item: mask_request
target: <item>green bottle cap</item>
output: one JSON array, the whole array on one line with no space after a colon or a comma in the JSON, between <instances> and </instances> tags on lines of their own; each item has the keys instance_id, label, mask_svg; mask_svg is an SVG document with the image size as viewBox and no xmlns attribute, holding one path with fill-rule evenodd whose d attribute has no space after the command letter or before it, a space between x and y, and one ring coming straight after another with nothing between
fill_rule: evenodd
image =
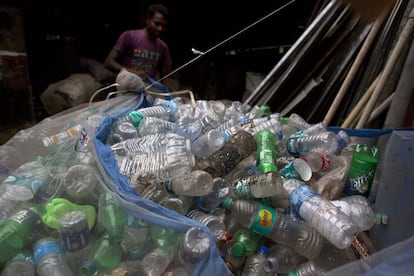
<instances>
[{"instance_id":1,"label":"green bottle cap","mask_svg":"<svg viewBox=\"0 0 414 276\"><path fill-rule=\"evenodd\" d=\"M127 115L130 117L135 128L138 128L141 122L144 117L144 115L139 111L136 110L131 112Z\"/></svg>"},{"instance_id":2,"label":"green bottle cap","mask_svg":"<svg viewBox=\"0 0 414 276\"><path fill-rule=\"evenodd\" d=\"M271 114L271 110L270 106L266 105L263 105L259 108L261 108L263 112L263 116L270 116Z\"/></svg>"},{"instance_id":3,"label":"green bottle cap","mask_svg":"<svg viewBox=\"0 0 414 276\"><path fill-rule=\"evenodd\" d=\"M289 120L289 118L287 117L280 117L279 120L282 125L287 125Z\"/></svg>"}]
</instances>

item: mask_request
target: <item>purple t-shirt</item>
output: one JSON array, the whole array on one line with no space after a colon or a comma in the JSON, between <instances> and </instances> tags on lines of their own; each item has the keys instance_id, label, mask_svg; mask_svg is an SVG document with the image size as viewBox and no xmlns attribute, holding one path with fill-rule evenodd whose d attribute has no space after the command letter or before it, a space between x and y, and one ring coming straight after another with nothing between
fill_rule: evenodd
<instances>
[{"instance_id":1,"label":"purple t-shirt","mask_svg":"<svg viewBox=\"0 0 414 276\"><path fill-rule=\"evenodd\" d=\"M154 41L148 39L145 35L143 30L129 30L122 33L115 44L114 48L121 53L121 57L120 63L135 70L148 70L148 75L156 79L160 78L160 68L164 65L171 65L172 62L168 46L165 42L158 38Z\"/></svg>"}]
</instances>

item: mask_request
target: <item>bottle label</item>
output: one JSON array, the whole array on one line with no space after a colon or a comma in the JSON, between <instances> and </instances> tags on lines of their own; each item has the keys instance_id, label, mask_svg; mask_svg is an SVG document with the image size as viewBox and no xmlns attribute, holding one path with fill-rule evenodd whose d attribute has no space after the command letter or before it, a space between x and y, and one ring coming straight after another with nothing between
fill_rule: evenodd
<instances>
[{"instance_id":1,"label":"bottle label","mask_svg":"<svg viewBox=\"0 0 414 276\"><path fill-rule=\"evenodd\" d=\"M299 213L299 210L303 202L304 202L309 198L318 195L318 193L308 186L306 185L302 185L298 187L290 194L290 195L289 199L291 204L291 206L296 213Z\"/></svg>"},{"instance_id":2,"label":"bottle label","mask_svg":"<svg viewBox=\"0 0 414 276\"><path fill-rule=\"evenodd\" d=\"M133 124L135 128L138 128L141 122L144 117L142 113L138 111L133 111L128 114L132 121L132 125Z\"/></svg>"},{"instance_id":3,"label":"bottle label","mask_svg":"<svg viewBox=\"0 0 414 276\"><path fill-rule=\"evenodd\" d=\"M33 251L35 264L38 265L41 260L46 256L51 254L62 253L63 253L63 249L62 249L57 241L53 240L46 240L41 242L40 242L34 246Z\"/></svg>"},{"instance_id":4,"label":"bottle label","mask_svg":"<svg viewBox=\"0 0 414 276\"><path fill-rule=\"evenodd\" d=\"M374 178L377 165L379 161L379 151L377 147L363 144L357 144L354 149L350 167L346 181L344 192L347 195L362 195L368 197L370 190L370 188Z\"/></svg>"},{"instance_id":5,"label":"bottle label","mask_svg":"<svg viewBox=\"0 0 414 276\"><path fill-rule=\"evenodd\" d=\"M330 167L330 159L328 155L322 152L315 152L321 157L322 161L322 168L321 166L320 171L324 171Z\"/></svg>"},{"instance_id":6,"label":"bottle label","mask_svg":"<svg viewBox=\"0 0 414 276\"><path fill-rule=\"evenodd\" d=\"M171 194L176 195L174 192L172 185L172 181L170 180L166 180L164 184L167 192Z\"/></svg>"},{"instance_id":7,"label":"bottle label","mask_svg":"<svg viewBox=\"0 0 414 276\"><path fill-rule=\"evenodd\" d=\"M251 192L250 185L250 177L248 177L239 180L233 184L233 193L240 199L254 199L254 197Z\"/></svg>"},{"instance_id":8,"label":"bottle label","mask_svg":"<svg viewBox=\"0 0 414 276\"><path fill-rule=\"evenodd\" d=\"M71 217L71 221L66 221L63 224L61 219L60 223L60 233L64 249L69 252L74 252L80 250L88 245L90 240L90 234L85 213L83 216L75 217Z\"/></svg>"},{"instance_id":9,"label":"bottle label","mask_svg":"<svg viewBox=\"0 0 414 276\"><path fill-rule=\"evenodd\" d=\"M267 236L272 229L277 217L277 212L276 210L272 208L262 204L258 212L255 220L250 228L251 229L256 232L264 236Z\"/></svg>"},{"instance_id":10,"label":"bottle label","mask_svg":"<svg viewBox=\"0 0 414 276\"><path fill-rule=\"evenodd\" d=\"M289 272L285 273L285 276L299 276L299 274L297 270L295 268L294 270Z\"/></svg>"},{"instance_id":11,"label":"bottle label","mask_svg":"<svg viewBox=\"0 0 414 276\"><path fill-rule=\"evenodd\" d=\"M9 219L14 221L20 224L25 224L30 225L30 229L34 226L36 227L35 229L31 229L31 230L35 230L36 228L36 232L42 228L43 224L41 219L39 215L35 212L34 211L27 208L25 208L17 212L9 218Z\"/></svg>"},{"instance_id":12,"label":"bottle label","mask_svg":"<svg viewBox=\"0 0 414 276\"><path fill-rule=\"evenodd\" d=\"M288 140L286 142L286 147L289 154L296 158L300 157L300 154L295 145L296 139L298 137L290 137L292 138L288 138Z\"/></svg>"}]
</instances>

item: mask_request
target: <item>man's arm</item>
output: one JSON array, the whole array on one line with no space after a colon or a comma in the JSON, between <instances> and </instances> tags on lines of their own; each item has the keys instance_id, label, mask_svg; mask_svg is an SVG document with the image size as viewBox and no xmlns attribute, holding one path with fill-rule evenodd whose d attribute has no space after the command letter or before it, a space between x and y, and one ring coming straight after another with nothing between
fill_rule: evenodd
<instances>
[{"instance_id":1,"label":"man's arm","mask_svg":"<svg viewBox=\"0 0 414 276\"><path fill-rule=\"evenodd\" d=\"M142 78L144 81L147 77L147 72L140 70L141 71L133 70L133 69L126 66L121 65L117 60L119 59L120 55L119 51L118 51L114 48L113 48L108 55L105 60L104 63L105 68L106 68L116 73L119 73L123 68L130 72L135 74Z\"/></svg>"},{"instance_id":2,"label":"man's arm","mask_svg":"<svg viewBox=\"0 0 414 276\"><path fill-rule=\"evenodd\" d=\"M105 69L106 68L117 73L124 67L116 61L118 59L120 55L118 51L114 49L112 49L106 58L104 62Z\"/></svg>"}]
</instances>

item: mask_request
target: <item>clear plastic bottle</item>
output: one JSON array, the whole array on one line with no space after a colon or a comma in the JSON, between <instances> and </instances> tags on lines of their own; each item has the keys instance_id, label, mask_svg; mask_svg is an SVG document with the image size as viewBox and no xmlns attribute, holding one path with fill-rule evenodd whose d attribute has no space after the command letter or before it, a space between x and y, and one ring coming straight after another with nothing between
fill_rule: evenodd
<instances>
[{"instance_id":1,"label":"clear plastic bottle","mask_svg":"<svg viewBox=\"0 0 414 276\"><path fill-rule=\"evenodd\" d=\"M188 138L191 142L198 138L200 136L202 128L200 121L195 117L188 115L186 116L180 117L175 121L176 125L174 132L184 137Z\"/></svg>"},{"instance_id":2,"label":"clear plastic bottle","mask_svg":"<svg viewBox=\"0 0 414 276\"><path fill-rule=\"evenodd\" d=\"M307 162L313 172L321 172L325 171L329 168L330 164L331 157L327 154L322 152L318 152L316 151L314 152L310 152L300 158Z\"/></svg>"},{"instance_id":3,"label":"clear plastic bottle","mask_svg":"<svg viewBox=\"0 0 414 276\"><path fill-rule=\"evenodd\" d=\"M209 101L203 109L205 109L205 113L204 114L199 120L201 124L201 134L205 134L206 133L212 129L218 128L218 127L223 121L224 116L226 109L226 107L223 102L219 101Z\"/></svg>"},{"instance_id":4,"label":"clear plastic bottle","mask_svg":"<svg viewBox=\"0 0 414 276\"><path fill-rule=\"evenodd\" d=\"M141 122L144 117L151 117L164 118L162 119L168 118L169 112L166 108L160 105L154 105L156 106L152 106L138 109L130 112L126 115L117 119L116 124L121 124L119 123L127 122L131 123L135 126L133 127L139 128Z\"/></svg>"},{"instance_id":5,"label":"clear plastic bottle","mask_svg":"<svg viewBox=\"0 0 414 276\"><path fill-rule=\"evenodd\" d=\"M171 116L167 119L172 121L176 113L180 106L182 106L184 103L183 99L180 97L175 97L171 99L167 99L159 97L154 99L153 106L160 105L164 107L168 112L170 115Z\"/></svg>"},{"instance_id":6,"label":"clear plastic bottle","mask_svg":"<svg viewBox=\"0 0 414 276\"><path fill-rule=\"evenodd\" d=\"M82 125L78 124L67 129L49 136L44 137L41 139L42 143L45 147L48 147L52 145L56 145L61 144L68 140L73 139L79 138L80 133L82 129Z\"/></svg>"},{"instance_id":7,"label":"clear plastic bottle","mask_svg":"<svg viewBox=\"0 0 414 276\"><path fill-rule=\"evenodd\" d=\"M95 169L91 166L86 164L77 164L68 168L63 177L63 184L66 192L69 198L73 201L80 204L88 204L97 205L98 197L98 193L97 188L99 184L97 178Z\"/></svg>"},{"instance_id":8,"label":"clear plastic bottle","mask_svg":"<svg viewBox=\"0 0 414 276\"><path fill-rule=\"evenodd\" d=\"M247 118L251 119L263 117L265 112L264 112L265 110L260 106L254 105L246 114Z\"/></svg>"},{"instance_id":9,"label":"clear plastic bottle","mask_svg":"<svg viewBox=\"0 0 414 276\"><path fill-rule=\"evenodd\" d=\"M303 257L292 249L292 248L275 243L269 247L269 258L271 258L276 259L278 264L277 273L285 273L293 270L299 263L299 261L303 259Z\"/></svg>"},{"instance_id":10,"label":"clear plastic bottle","mask_svg":"<svg viewBox=\"0 0 414 276\"><path fill-rule=\"evenodd\" d=\"M297 131L295 134L292 135L299 136L305 136L315 134L315 133L327 131L327 129L325 125L324 126L322 122L315 124L305 129ZM349 142L350 141L346 142L349 143Z\"/></svg>"},{"instance_id":11,"label":"clear plastic bottle","mask_svg":"<svg viewBox=\"0 0 414 276\"><path fill-rule=\"evenodd\" d=\"M215 152L222 148L225 143L225 140L223 135L222 132L217 129L211 129L211 130L195 139L192 143L191 145L192 151L196 158L200 159L204 159L206 158Z\"/></svg>"},{"instance_id":12,"label":"clear plastic bottle","mask_svg":"<svg viewBox=\"0 0 414 276\"><path fill-rule=\"evenodd\" d=\"M239 162L229 173L224 176L223 176L227 181L231 183L241 178L252 175L256 174L261 173L256 166L256 157L255 153L253 153Z\"/></svg>"},{"instance_id":13,"label":"clear plastic bottle","mask_svg":"<svg viewBox=\"0 0 414 276\"><path fill-rule=\"evenodd\" d=\"M111 270L106 271L101 275L104 276L115 276L136 275L144 275L144 273L142 269L142 264L141 260L127 260L120 262L119 265Z\"/></svg>"},{"instance_id":14,"label":"clear plastic bottle","mask_svg":"<svg viewBox=\"0 0 414 276\"><path fill-rule=\"evenodd\" d=\"M232 238L238 230L239 230L246 227L245 226L239 222L240 221L236 218L230 213L226 213L224 218L223 220L225 224L226 230L226 235L228 235Z\"/></svg>"},{"instance_id":15,"label":"clear plastic bottle","mask_svg":"<svg viewBox=\"0 0 414 276\"><path fill-rule=\"evenodd\" d=\"M137 130L132 123L128 122L122 122L120 123L115 125L114 133L120 136L121 138L121 140L125 140L134 138L138 136L138 132Z\"/></svg>"},{"instance_id":16,"label":"clear plastic bottle","mask_svg":"<svg viewBox=\"0 0 414 276\"><path fill-rule=\"evenodd\" d=\"M73 272L77 274L80 267L84 259L88 257L90 253L90 234L87 222L87 218L86 214L82 211L72 211L67 213L60 219L59 224L59 231L64 251L67 257L70 266Z\"/></svg>"},{"instance_id":17,"label":"clear plastic bottle","mask_svg":"<svg viewBox=\"0 0 414 276\"><path fill-rule=\"evenodd\" d=\"M164 183L166 190L171 193L178 195L195 196L202 196L206 195L211 192L213 187L214 183L213 177L207 172L202 170L193 170L188 174L180 175L169 180Z\"/></svg>"},{"instance_id":18,"label":"clear plastic bottle","mask_svg":"<svg viewBox=\"0 0 414 276\"><path fill-rule=\"evenodd\" d=\"M368 199L364 196L360 195L352 195L337 199L332 201L333 204L341 208L341 211L348 215L351 219L358 227L358 232L365 231L371 229L374 225L376 221L376 215L372 208L370 203Z\"/></svg>"},{"instance_id":19,"label":"clear plastic bottle","mask_svg":"<svg viewBox=\"0 0 414 276\"><path fill-rule=\"evenodd\" d=\"M141 121L141 122L138 128L138 132L139 136L151 135L152 134L162 133L173 132L176 128L176 124L173 122L155 117L144 117Z\"/></svg>"},{"instance_id":20,"label":"clear plastic bottle","mask_svg":"<svg viewBox=\"0 0 414 276\"><path fill-rule=\"evenodd\" d=\"M20 253L19 253L6 263L0 275L1 276L35 276L36 272L35 273L35 268L33 256L32 252L24 250Z\"/></svg>"},{"instance_id":21,"label":"clear plastic bottle","mask_svg":"<svg viewBox=\"0 0 414 276\"><path fill-rule=\"evenodd\" d=\"M48 185L44 185L49 179L49 173L46 169L43 162L43 158L39 157L32 161L25 163L12 172L0 185L0 224L6 220L13 213L26 206L39 195L43 187Z\"/></svg>"},{"instance_id":22,"label":"clear plastic bottle","mask_svg":"<svg viewBox=\"0 0 414 276\"><path fill-rule=\"evenodd\" d=\"M286 192L283 188L283 181L281 175L277 172L268 172L266 173L261 173L247 176L239 179L232 184L231 195L237 198L242 199L249 199L270 197L277 196L288 196Z\"/></svg>"},{"instance_id":23,"label":"clear plastic bottle","mask_svg":"<svg viewBox=\"0 0 414 276\"><path fill-rule=\"evenodd\" d=\"M137 154L144 153L153 152L157 150L165 144L167 139L172 138L174 134L170 135L163 133L158 134L153 134L126 140L125 141L121 141L112 145L111 149L114 155L125 156L133 156Z\"/></svg>"},{"instance_id":24,"label":"clear plastic bottle","mask_svg":"<svg viewBox=\"0 0 414 276\"><path fill-rule=\"evenodd\" d=\"M244 266L243 275L246 276L271 276L277 269L277 262L272 262L269 258L269 250L266 246L262 245L258 248L257 253L248 257L247 258Z\"/></svg>"},{"instance_id":25,"label":"clear plastic bottle","mask_svg":"<svg viewBox=\"0 0 414 276\"><path fill-rule=\"evenodd\" d=\"M291 137L286 141L286 147L288 152L294 157L298 157L305 156L308 152L314 151L323 152L329 154L336 153L347 145L346 139L341 136L331 131L325 131L321 132L307 136Z\"/></svg>"},{"instance_id":26,"label":"clear plastic bottle","mask_svg":"<svg viewBox=\"0 0 414 276\"><path fill-rule=\"evenodd\" d=\"M185 215L193 205L193 196L175 195L168 193L166 193L166 194L156 201L159 204L165 207L182 215Z\"/></svg>"},{"instance_id":27,"label":"clear plastic bottle","mask_svg":"<svg viewBox=\"0 0 414 276\"><path fill-rule=\"evenodd\" d=\"M156 151L148 153L142 153L134 155L132 159L128 158L121 158L118 162L120 173L126 177L131 183L135 183L138 177L146 173L151 173L156 176L158 180L163 181L167 180L173 177L178 176L191 171L195 164L195 159L193 154L191 151L191 145L189 139L173 133L168 133L166 136L165 144L160 145L160 148Z\"/></svg>"},{"instance_id":28,"label":"clear plastic bottle","mask_svg":"<svg viewBox=\"0 0 414 276\"><path fill-rule=\"evenodd\" d=\"M330 165L328 169L321 173L315 174L320 177L315 179L317 181L312 181L310 185L314 190L326 198L330 200L336 199L342 196L346 183L346 181L350 167L352 156L352 146L347 146L341 151L339 155L330 155Z\"/></svg>"},{"instance_id":29,"label":"clear plastic bottle","mask_svg":"<svg viewBox=\"0 0 414 276\"><path fill-rule=\"evenodd\" d=\"M182 241L179 246L177 256L178 262L177 266L182 266L188 270L186 271L192 272L196 266L203 258L209 254L210 250L210 239L207 233L198 227L195 226L190 228L185 232L184 237Z\"/></svg>"},{"instance_id":30,"label":"clear plastic bottle","mask_svg":"<svg viewBox=\"0 0 414 276\"><path fill-rule=\"evenodd\" d=\"M26 187L18 185L10 185L3 183L0 186L0 224L4 223L11 214L23 207L29 202L31 198L28 198L32 194ZM23 196L27 199L23 199L22 197ZM29 195L28 197L23 195Z\"/></svg>"},{"instance_id":31,"label":"clear plastic bottle","mask_svg":"<svg viewBox=\"0 0 414 276\"><path fill-rule=\"evenodd\" d=\"M239 199L235 200L228 198L222 203L225 208L230 210L231 214L243 225L277 243L291 247L297 252L307 258L312 259L316 258L319 254L323 245L321 236L314 227L304 222L296 222L287 216L268 206L252 200L245 200Z\"/></svg>"},{"instance_id":32,"label":"clear plastic bottle","mask_svg":"<svg viewBox=\"0 0 414 276\"><path fill-rule=\"evenodd\" d=\"M210 212L219 206L229 194L230 190L229 185L225 178L219 177L217 177L213 179L213 186L211 190L208 194L202 196L194 197L194 202L198 209L202 209L201 210L206 212Z\"/></svg>"},{"instance_id":33,"label":"clear plastic bottle","mask_svg":"<svg viewBox=\"0 0 414 276\"><path fill-rule=\"evenodd\" d=\"M329 200L319 194L303 182L296 179L285 179L284 186L289 195L290 202L294 211L300 215L300 217L310 224L324 237L336 246L341 249L345 248L351 245L358 230L357 227L346 214L341 211Z\"/></svg>"},{"instance_id":34,"label":"clear plastic bottle","mask_svg":"<svg viewBox=\"0 0 414 276\"><path fill-rule=\"evenodd\" d=\"M321 276L323 275L323 271L321 269L313 260L309 260L299 265L293 270L292 271L285 274L287 276Z\"/></svg>"},{"instance_id":35,"label":"clear plastic bottle","mask_svg":"<svg viewBox=\"0 0 414 276\"><path fill-rule=\"evenodd\" d=\"M144 256L142 260L142 267L144 275L151 276L160 276L170 264L173 260L176 253L177 249L176 247L156 247Z\"/></svg>"},{"instance_id":36,"label":"clear plastic bottle","mask_svg":"<svg viewBox=\"0 0 414 276\"><path fill-rule=\"evenodd\" d=\"M224 223L221 219L221 218L215 215L203 212L203 211L196 209L192 210L186 214L186 216L208 227L215 237L217 242L223 239L225 231L225 227Z\"/></svg>"},{"instance_id":37,"label":"clear plastic bottle","mask_svg":"<svg viewBox=\"0 0 414 276\"><path fill-rule=\"evenodd\" d=\"M256 136L259 132L264 130L267 129L273 133L277 139L281 139L281 132L282 128L278 117L270 117L268 120L260 122L259 124L255 124L254 126L249 128L248 131L250 133L254 136Z\"/></svg>"},{"instance_id":38,"label":"clear plastic bottle","mask_svg":"<svg viewBox=\"0 0 414 276\"><path fill-rule=\"evenodd\" d=\"M134 260L142 259L145 255L151 248L151 242L149 234L149 224L145 221L141 219L138 219L128 214L126 225L125 223L124 228L120 243L123 250L125 252L129 259Z\"/></svg>"},{"instance_id":39,"label":"clear plastic bottle","mask_svg":"<svg viewBox=\"0 0 414 276\"><path fill-rule=\"evenodd\" d=\"M311 127L311 123L310 125L303 117L296 113L293 113L289 115L288 119L288 123L293 126L300 130L303 130L308 128Z\"/></svg>"},{"instance_id":40,"label":"clear plastic bottle","mask_svg":"<svg viewBox=\"0 0 414 276\"><path fill-rule=\"evenodd\" d=\"M208 172L214 177L220 177L225 175L231 171L240 161L247 157L254 152L257 148L255 138L250 134L243 130L240 130L231 138L229 142L225 143L223 147L219 150L214 153L207 158L203 160L197 160L195 167L199 169L204 170Z\"/></svg>"},{"instance_id":41,"label":"clear plastic bottle","mask_svg":"<svg viewBox=\"0 0 414 276\"><path fill-rule=\"evenodd\" d=\"M58 241L52 238L44 238L39 240L34 244L33 248L33 252L34 260L36 268L36 275L41 276L75 276L69 265L68 261L63 249Z\"/></svg>"}]
</instances>

